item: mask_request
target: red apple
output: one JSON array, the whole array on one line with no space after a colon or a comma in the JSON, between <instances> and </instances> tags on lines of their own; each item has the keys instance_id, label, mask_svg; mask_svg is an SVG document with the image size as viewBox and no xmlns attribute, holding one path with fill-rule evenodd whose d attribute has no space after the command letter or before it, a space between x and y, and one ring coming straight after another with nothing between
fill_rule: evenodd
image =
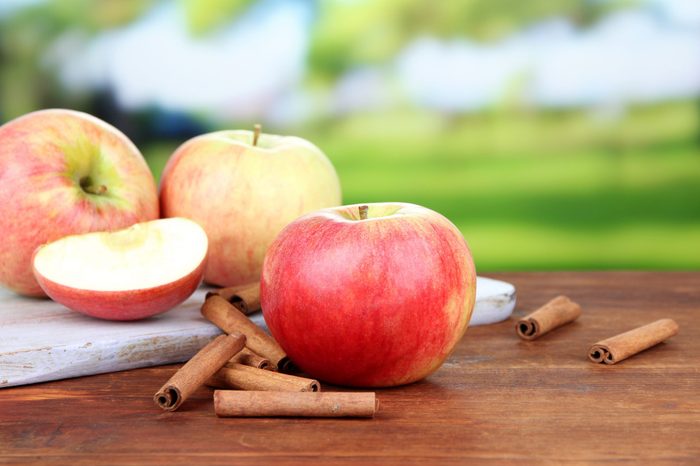
<instances>
[{"instance_id":1,"label":"red apple","mask_svg":"<svg viewBox=\"0 0 700 466\"><path fill-rule=\"evenodd\" d=\"M302 214L325 207L336 206L341 203L340 185L335 170L326 156L314 145L304 139L255 133L251 131L220 131L196 137L180 146L169 160L163 172L160 187L161 210L164 217L177 216L194 219L206 230L210 241L210 254L204 278L206 282L220 286L240 285L259 281L265 251L282 228Z\"/></svg>"},{"instance_id":2,"label":"red apple","mask_svg":"<svg viewBox=\"0 0 700 466\"><path fill-rule=\"evenodd\" d=\"M34 273L43 290L53 299L71 309L95 317L112 320L133 320L147 317L167 311L186 299L195 291L202 279L208 244L206 233L197 223L183 218L171 218L137 224L123 230L111 232L96 232L66 237L38 248L34 256Z\"/></svg>"},{"instance_id":3,"label":"red apple","mask_svg":"<svg viewBox=\"0 0 700 466\"><path fill-rule=\"evenodd\" d=\"M442 215L421 206L401 203L378 203L365 206L356 205L325 209L305 215L288 225L269 248L262 271L261 296L264 318L272 334L296 365L313 377L338 385L377 387L401 385L424 378L439 368L466 330L475 301L476 275L470 250L458 229Z\"/></svg>"},{"instance_id":4,"label":"red apple","mask_svg":"<svg viewBox=\"0 0 700 466\"><path fill-rule=\"evenodd\" d=\"M32 254L38 245L72 234L123 228L132 224L158 218L158 200L154 179L140 152L126 136L105 122L84 113L68 110L53 109L34 112L11 121L0 127L0 265L0 284L21 294L36 296L44 295L32 273Z\"/></svg>"}]
</instances>

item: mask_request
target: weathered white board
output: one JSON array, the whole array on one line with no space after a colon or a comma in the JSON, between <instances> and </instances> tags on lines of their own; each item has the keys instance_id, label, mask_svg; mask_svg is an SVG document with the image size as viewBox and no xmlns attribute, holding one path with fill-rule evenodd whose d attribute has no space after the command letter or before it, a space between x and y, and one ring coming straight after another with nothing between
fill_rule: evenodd
<instances>
[{"instance_id":1,"label":"weathered white board","mask_svg":"<svg viewBox=\"0 0 700 466\"><path fill-rule=\"evenodd\" d=\"M0 289L0 388L87 375L186 361L215 336L221 334L220 330L201 317L199 310L207 289L200 289L180 306L164 314L140 321L128 322L113 322L96 319L71 311L53 301L24 298ZM477 300L471 325L484 324L507 318L514 305L514 290L511 285L479 278L477 289ZM251 316L252 320L264 328L264 322L261 312Z\"/></svg>"}]
</instances>

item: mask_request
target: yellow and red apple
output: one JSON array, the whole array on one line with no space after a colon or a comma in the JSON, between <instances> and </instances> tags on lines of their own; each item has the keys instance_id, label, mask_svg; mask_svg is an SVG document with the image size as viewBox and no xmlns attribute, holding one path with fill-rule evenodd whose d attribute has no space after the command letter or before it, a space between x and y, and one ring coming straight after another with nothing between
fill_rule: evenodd
<instances>
[{"instance_id":1,"label":"yellow and red apple","mask_svg":"<svg viewBox=\"0 0 700 466\"><path fill-rule=\"evenodd\" d=\"M442 364L466 330L475 301L476 275L471 253L460 231L445 217L427 208L405 203L384 203L330 208L308 214L289 224L269 248L262 271L261 298L264 318L272 334L296 365L315 378L339 385L378 387L406 384L426 377Z\"/></svg>"},{"instance_id":2,"label":"yellow and red apple","mask_svg":"<svg viewBox=\"0 0 700 466\"><path fill-rule=\"evenodd\" d=\"M34 274L43 290L54 300L73 310L95 317L112 320L132 320L144 318L170 310L190 296L196 289L202 280L208 245L207 236L203 229L193 221L182 218L170 218L136 224L126 229L110 232L97 232L68 236L38 248L35 253L33 263Z\"/></svg>"},{"instance_id":3,"label":"yellow and red apple","mask_svg":"<svg viewBox=\"0 0 700 466\"><path fill-rule=\"evenodd\" d=\"M181 145L168 161L162 176L160 188L160 204L163 217L177 216L189 218L199 223L206 230L210 243L210 253L204 278L206 282L220 286L232 286L258 281L267 249L281 229L302 214L325 207L335 206L341 204L341 192L338 177L330 161L316 146L301 138L261 134L250 131L220 131L196 137Z\"/></svg>"},{"instance_id":4,"label":"yellow and red apple","mask_svg":"<svg viewBox=\"0 0 700 466\"><path fill-rule=\"evenodd\" d=\"M50 109L31 113L11 121L0 127L0 265L0 284L21 294L36 296L44 295L32 272L32 256L37 246L71 234L118 229L140 222L158 218L158 200L154 179L142 155L129 139L114 127L90 115L75 111L59 109Z\"/></svg>"}]
</instances>

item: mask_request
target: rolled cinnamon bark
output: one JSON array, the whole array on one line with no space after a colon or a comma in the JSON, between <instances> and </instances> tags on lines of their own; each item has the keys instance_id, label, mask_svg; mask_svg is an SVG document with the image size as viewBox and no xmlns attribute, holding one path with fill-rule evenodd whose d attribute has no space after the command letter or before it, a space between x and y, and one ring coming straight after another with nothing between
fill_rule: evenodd
<instances>
[{"instance_id":1,"label":"rolled cinnamon bark","mask_svg":"<svg viewBox=\"0 0 700 466\"><path fill-rule=\"evenodd\" d=\"M258 281L254 283L245 285L223 288L206 294L206 299L214 295L218 295L231 303L242 312L247 315L251 314L260 310L260 286Z\"/></svg>"},{"instance_id":2,"label":"rolled cinnamon bark","mask_svg":"<svg viewBox=\"0 0 700 466\"><path fill-rule=\"evenodd\" d=\"M249 319L239 310L219 295L213 295L204 301L201 311L203 316L227 333L239 332L246 335L246 346L251 350L259 355L269 359L273 367L283 371L289 367L289 359L284 351L274 339Z\"/></svg>"},{"instance_id":3,"label":"rolled cinnamon bark","mask_svg":"<svg viewBox=\"0 0 700 466\"><path fill-rule=\"evenodd\" d=\"M678 333L678 325L674 320L666 318L651 323L607 339L601 341L593 345L589 351L588 356L591 361L596 363L615 364L636 354L660 343Z\"/></svg>"},{"instance_id":4,"label":"rolled cinnamon bark","mask_svg":"<svg viewBox=\"0 0 700 466\"><path fill-rule=\"evenodd\" d=\"M271 369L272 366L269 360L255 353L248 348L243 348L240 352L233 356L229 361L229 363L237 363L253 367L260 369Z\"/></svg>"},{"instance_id":5,"label":"rolled cinnamon bark","mask_svg":"<svg viewBox=\"0 0 700 466\"><path fill-rule=\"evenodd\" d=\"M216 387L231 388L242 390L265 391L290 391L303 392L307 391L314 392L320 391L320 385L318 381L301 377L256 368L236 363L228 363L207 381L207 385Z\"/></svg>"},{"instance_id":6,"label":"rolled cinnamon bark","mask_svg":"<svg viewBox=\"0 0 700 466\"><path fill-rule=\"evenodd\" d=\"M558 296L527 316L524 317L517 322L516 327L517 334L522 338L526 340L533 340L561 326L577 319L581 314L581 309L579 305L565 296Z\"/></svg>"},{"instance_id":7,"label":"rolled cinnamon bark","mask_svg":"<svg viewBox=\"0 0 700 466\"><path fill-rule=\"evenodd\" d=\"M243 334L236 333L218 336L202 349L173 375L154 395L154 402L163 409L169 411L174 411L199 387L225 364L230 358L244 347L246 338Z\"/></svg>"},{"instance_id":8,"label":"rolled cinnamon bark","mask_svg":"<svg viewBox=\"0 0 700 466\"><path fill-rule=\"evenodd\" d=\"M258 282L252 282L246 284L224 287L213 290L206 293L205 298L206 299L213 295L218 295L223 297L228 300L230 296L241 290L254 286Z\"/></svg>"},{"instance_id":9,"label":"rolled cinnamon bark","mask_svg":"<svg viewBox=\"0 0 700 466\"><path fill-rule=\"evenodd\" d=\"M284 417L288 416L305 417L374 417L378 405L374 392L286 392L217 390L214 394L214 407L216 415L220 417Z\"/></svg>"}]
</instances>

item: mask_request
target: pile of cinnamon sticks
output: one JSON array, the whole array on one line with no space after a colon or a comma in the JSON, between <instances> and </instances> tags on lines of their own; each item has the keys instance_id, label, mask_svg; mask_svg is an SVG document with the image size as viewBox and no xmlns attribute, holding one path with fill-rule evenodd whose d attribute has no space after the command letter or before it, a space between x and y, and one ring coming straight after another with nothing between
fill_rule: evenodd
<instances>
[{"instance_id":1,"label":"pile of cinnamon sticks","mask_svg":"<svg viewBox=\"0 0 700 466\"><path fill-rule=\"evenodd\" d=\"M202 315L226 333L213 340L177 371L154 395L154 402L166 411L175 411L200 387L205 384L216 388L213 396L215 414L220 417L257 417L280 416L317 417L374 417L378 405L374 392L321 392L321 385L315 380L290 374L294 369L285 352L274 339L249 319L247 315L260 310L259 283L237 288L226 288L207 294L201 309ZM588 358L595 363L615 364L665 340L678 332L678 325L672 319L662 319L599 342L589 347ZM564 296L558 296L516 323L516 332L524 340L533 340L577 319L581 314L581 306Z\"/></svg>"},{"instance_id":2,"label":"pile of cinnamon sticks","mask_svg":"<svg viewBox=\"0 0 700 466\"><path fill-rule=\"evenodd\" d=\"M274 339L249 319L246 315L260 310L259 283L246 286L226 288L208 294L201 309L202 315L227 333L214 339L176 372L158 391L154 396L155 403L166 411L175 411L201 386L205 384L218 389L214 391L214 410L218 417L256 417L279 416L322 417L373 417L378 406L374 392L320 392L322 386L316 380L289 374L293 367L285 352Z\"/></svg>"}]
</instances>

